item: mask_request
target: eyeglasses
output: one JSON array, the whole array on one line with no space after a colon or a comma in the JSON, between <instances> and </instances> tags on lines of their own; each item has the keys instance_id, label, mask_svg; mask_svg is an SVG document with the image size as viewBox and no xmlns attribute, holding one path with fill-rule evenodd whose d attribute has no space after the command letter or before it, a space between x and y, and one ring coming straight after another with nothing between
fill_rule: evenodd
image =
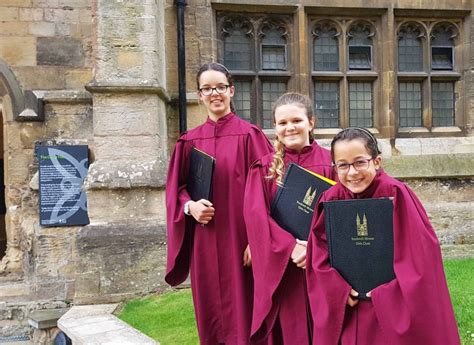
<instances>
[{"instance_id":1,"label":"eyeglasses","mask_svg":"<svg viewBox=\"0 0 474 345\"><path fill-rule=\"evenodd\" d=\"M351 165L357 171L364 171L368 169L369 167L370 161L374 159L375 158L371 158L369 159L360 159L355 161L351 163L345 163L333 164L333 166L337 173L341 174L345 174L349 172Z\"/></svg>"},{"instance_id":2,"label":"eyeglasses","mask_svg":"<svg viewBox=\"0 0 474 345\"><path fill-rule=\"evenodd\" d=\"M214 89L217 93L218 94L225 94L228 89L230 85L219 85L215 87L208 87L200 88L199 91L203 96L209 96L213 93Z\"/></svg>"}]
</instances>

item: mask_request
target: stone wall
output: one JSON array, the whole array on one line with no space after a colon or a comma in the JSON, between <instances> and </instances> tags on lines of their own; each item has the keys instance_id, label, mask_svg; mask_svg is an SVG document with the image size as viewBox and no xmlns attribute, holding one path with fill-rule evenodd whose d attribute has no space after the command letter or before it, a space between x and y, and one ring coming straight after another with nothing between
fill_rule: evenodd
<instances>
[{"instance_id":1,"label":"stone wall","mask_svg":"<svg viewBox=\"0 0 474 345\"><path fill-rule=\"evenodd\" d=\"M109 1L30 0L26 1L1 1L0 6L0 61L12 74L21 91L34 90L44 103L44 122L21 122L14 120L15 98L0 86L0 109L4 122L4 129L7 214L6 218L8 249L0 264L0 337L29 331L26 318L31 310L66 306L70 303L89 303L122 299L157 289L162 279L165 251L163 193L167 154L167 134L164 47L164 13L159 2L147 1L143 5L118 2L114 5ZM88 185L90 227L39 227L37 165L33 148L38 141L53 144L89 144L91 164ZM94 286L89 283L94 273L98 278ZM116 25L123 18L123 25Z\"/></svg>"},{"instance_id":2,"label":"stone wall","mask_svg":"<svg viewBox=\"0 0 474 345\"><path fill-rule=\"evenodd\" d=\"M8 252L0 264L0 336L27 331L26 318L30 310L61 307L74 304L113 302L166 287L163 281L166 249L164 187L168 157L178 136L177 96L178 92L176 12L174 1L50 0L1 0L0 5L0 74L4 64L11 71L22 90L34 90L45 103L45 121L25 122L13 120L15 96L4 91L0 80L0 109L4 125L3 135L6 181ZM186 25L186 76L188 107L188 128L194 128L206 118L204 108L197 102L195 74L201 64L218 59L218 46L215 11L236 11L285 13L293 15L298 39L304 40L308 14L336 11L363 15L366 10L379 13L381 22L393 32L393 17L395 13L413 17L423 14L430 17L463 13L464 32L471 34L462 38L459 51L464 62L464 87L457 102L462 110L466 125L462 133L456 132L434 139L405 133L405 139L380 134L385 166L390 173L408 183L423 201L442 243L473 243L472 212L474 189L472 182L473 148L472 124L474 119L474 4L466 0L409 1L321 0L316 7L313 1L248 0L244 2L236 0L189 0L185 9ZM91 163L86 183L91 224L83 227L39 227L37 166L33 146L39 141L90 145ZM394 112L393 84L395 77L389 70L384 76L383 111L387 117ZM297 67L292 86L296 91L307 92L307 72ZM332 133L317 130L318 139L326 146ZM303 67L308 61L302 52L298 61ZM266 132L272 138L273 130Z\"/></svg>"}]
</instances>

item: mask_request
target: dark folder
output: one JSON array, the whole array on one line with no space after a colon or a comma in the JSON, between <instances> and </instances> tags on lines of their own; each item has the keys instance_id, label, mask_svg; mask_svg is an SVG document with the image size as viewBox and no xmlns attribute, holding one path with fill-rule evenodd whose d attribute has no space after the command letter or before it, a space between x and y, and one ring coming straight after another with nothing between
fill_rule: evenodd
<instances>
[{"instance_id":1,"label":"dark folder","mask_svg":"<svg viewBox=\"0 0 474 345\"><path fill-rule=\"evenodd\" d=\"M283 181L283 185L279 186L271 207L271 217L284 229L293 235L296 239L307 240L308 238L312 219L316 203L321 193L337 183L325 177L319 175L296 164L290 163L286 171Z\"/></svg>"},{"instance_id":2,"label":"dark folder","mask_svg":"<svg viewBox=\"0 0 474 345\"><path fill-rule=\"evenodd\" d=\"M391 198L379 198L377 199L365 199L343 200L324 202L325 221L330 263L359 294L359 299L369 299L365 294L374 288L395 278L393 266L394 247L393 240L393 204Z\"/></svg>"},{"instance_id":3,"label":"dark folder","mask_svg":"<svg viewBox=\"0 0 474 345\"><path fill-rule=\"evenodd\" d=\"M197 201L201 199L205 199L211 201L212 195L212 182L215 163L215 158L200 150L194 147L191 149L187 186L187 190L192 200Z\"/></svg>"}]
</instances>

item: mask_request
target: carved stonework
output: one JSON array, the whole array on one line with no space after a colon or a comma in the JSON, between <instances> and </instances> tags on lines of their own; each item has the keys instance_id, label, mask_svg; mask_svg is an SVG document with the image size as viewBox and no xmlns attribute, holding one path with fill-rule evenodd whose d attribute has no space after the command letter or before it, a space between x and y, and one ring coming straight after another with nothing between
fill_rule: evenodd
<instances>
[{"instance_id":1,"label":"carved stonework","mask_svg":"<svg viewBox=\"0 0 474 345\"><path fill-rule=\"evenodd\" d=\"M333 33L333 37L337 37L340 36L340 32L337 27L336 23L328 20L321 20L323 21L318 21L313 27L312 32L311 32L314 37L319 37L323 34Z\"/></svg>"},{"instance_id":2,"label":"carved stonework","mask_svg":"<svg viewBox=\"0 0 474 345\"><path fill-rule=\"evenodd\" d=\"M406 36L410 37L423 38L425 37L425 32L420 24L412 22L407 22L409 23L404 23L400 28L398 32L398 38L400 39Z\"/></svg>"}]
</instances>

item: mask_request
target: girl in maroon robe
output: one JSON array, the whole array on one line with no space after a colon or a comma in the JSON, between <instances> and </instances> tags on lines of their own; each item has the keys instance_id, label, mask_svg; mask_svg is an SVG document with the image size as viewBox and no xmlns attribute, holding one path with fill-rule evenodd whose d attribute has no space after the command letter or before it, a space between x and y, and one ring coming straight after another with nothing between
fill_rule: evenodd
<instances>
[{"instance_id":1,"label":"girl in maroon robe","mask_svg":"<svg viewBox=\"0 0 474 345\"><path fill-rule=\"evenodd\" d=\"M231 110L231 98L234 93L233 81L227 69L222 64L210 63L202 66L197 75L198 94L208 113L208 118L205 123L181 135L176 145L170 161L166 190L168 249L166 282L174 286L183 282L191 270L191 284L197 325L201 344L247 345L249 341L253 291L252 271L250 267L250 258L247 237L242 213L245 182L251 162L272 151L271 144L260 129L238 118ZM192 146L214 157L216 161L213 180L213 194L212 203L208 200L191 200L186 188L189 157Z\"/></svg>"},{"instance_id":2,"label":"girl in maroon robe","mask_svg":"<svg viewBox=\"0 0 474 345\"><path fill-rule=\"evenodd\" d=\"M289 233L280 227L270 216L270 206L277 190L277 186L282 180L286 167L292 162L326 177L333 178L329 151L320 147L312 138L312 132L315 122L311 102L308 97L295 93L288 93L281 96L273 105L273 118L276 131L275 153L266 155L252 165L247 181L244 205L244 214L249 242L252 254L252 263L254 278L254 301L251 342L256 342L264 340L271 344L310 344L310 319L305 287L304 271L305 263L306 241L298 241Z\"/></svg>"},{"instance_id":3,"label":"girl in maroon robe","mask_svg":"<svg viewBox=\"0 0 474 345\"><path fill-rule=\"evenodd\" d=\"M334 167L338 174L340 183L324 193L318 203L313 221L307 252L307 276L308 290L314 323L313 343L318 345L379 344L413 345L418 344L443 345L455 345L460 343L458 332L444 273L439 243L425 211L415 194L404 184L389 176L381 170L381 159L376 139L368 130L361 128L348 128L336 135L331 144L331 150ZM324 201L389 197L393 198L394 269L396 278L369 291L372 301L357 300L358 292L353 290L337 271L329 265L323 206Z\"/></svg>"}]
</instances>

